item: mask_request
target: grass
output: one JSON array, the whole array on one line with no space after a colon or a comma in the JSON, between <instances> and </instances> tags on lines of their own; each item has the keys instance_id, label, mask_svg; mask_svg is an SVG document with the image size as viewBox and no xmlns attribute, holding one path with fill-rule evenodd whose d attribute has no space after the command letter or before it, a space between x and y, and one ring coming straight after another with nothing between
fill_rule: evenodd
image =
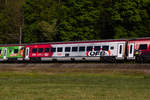
<instances>
[{"instance_id":1,"label":"grass","mask_svg":"<svg viewBox=\"0 0 150 100\"><path fill-rule=\"evenodd\" d=\"M96 72L96 73L89 71L78 71L81 69L71 69L67 68L62 71L57 72L57 68L52 68L50 72L49 71L45 72L41 71L41 72L36 70L36 71L32 70L31 72L29 71L3 71L5 72L0 71L0 100L149 100L150 96L150 75L146 75L141 73L131 73L110 71ZM70 70L71 72L68 71ZM56 71L54 72L51 71Z\"/></svg>"}]
</instances>

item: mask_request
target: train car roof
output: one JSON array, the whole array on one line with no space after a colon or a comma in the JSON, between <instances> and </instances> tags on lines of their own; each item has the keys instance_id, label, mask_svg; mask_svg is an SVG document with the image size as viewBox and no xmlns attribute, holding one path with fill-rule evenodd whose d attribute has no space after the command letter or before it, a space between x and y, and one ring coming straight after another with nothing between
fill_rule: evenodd
<instances>
[{"instance_id":1,"label":"train car roof","mask_svg":"<svg viewBox=\"0 0 150 100\"><path fill-rule=\"evenodd\" d=\"M117 42L121 41L119 42L126 41L128 40L126 39L108 39L104 40L93 40L79 41L69 41L55 42L48 42L44 43L46 42L40 43L32 43L26 45L30 45L43 44L69 44L82 43L91 43L104 42Z\"/></svg>"},{"instance_id":2,"label":"train car roof","mask_svg":"<svg viewBox=\"0 0 150 100\"><path fill-rule=\"evenodd\" d=\"M150 40L150 37L144 37L142 38L127 39L110 39L96 40L92 40L78 41L68 41L54 42L46 42L34 43L30 43L16 44L0 44L0 47L2 47L9 46L7 47L12 46L19 46L32 45L36 45L40 44L38 45L43 44L68 44L83 43L90 43L105 42L116 42L131 41L143 41Z\"/></svg>"}]
</instances>

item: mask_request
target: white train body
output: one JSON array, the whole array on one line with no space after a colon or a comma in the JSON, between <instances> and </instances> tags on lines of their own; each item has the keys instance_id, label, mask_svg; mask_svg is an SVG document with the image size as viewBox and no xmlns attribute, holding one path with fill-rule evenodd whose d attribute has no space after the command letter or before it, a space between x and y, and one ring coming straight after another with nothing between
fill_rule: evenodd
<instances>
[{"instance_id":1,"label":"white train body","mask_svg":"<svg viewBox=\"0 0 150 100\"><path fill-rule=\"evenodd\" d=\"M100 60L100 57L107 58L114 58L120 60L125 58L125 52L126 40L110 40L108 41L98 41L82 42L75 42L61 43L51 44L52 48L52 52L51 50L52 53L53 51L52 58L59 60Z\"/></svg>"}]
</instances>

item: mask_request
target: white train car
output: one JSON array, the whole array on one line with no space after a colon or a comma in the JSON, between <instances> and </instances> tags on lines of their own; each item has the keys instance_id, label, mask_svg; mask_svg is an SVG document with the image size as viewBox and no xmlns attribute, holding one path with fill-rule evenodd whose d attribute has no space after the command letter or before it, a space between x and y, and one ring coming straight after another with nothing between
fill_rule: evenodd
<instances>
[{"instance_id":1,"label":"white train car","mask_svg":"<svg viewBox=\"0 0 150 100\"><path fill-rule=\"evenodd\" d=\"M102 40L100 41L93 41L77 42L69 42L53 43L51 45L52 58L56 60L74 60L78 61L85 60L95 60L100 61L100 59L105 60L124 60L125 58L125 48L127 40Z\"/></svg>"},{"instance_id":2,"label":"white train car","mask_svg":"<svg viewBox=\"0 0 150 100\"><path fill-rule=\"evenodd\" d=\"M105 61L109 61L113 62L117 60L124 60L126 57L126 50L127 40L113 40L111 41L106 41L102 43L101 42L102 48L102 52L101 50L100 56L101 60Z\"/></svg>"}]
</instances>

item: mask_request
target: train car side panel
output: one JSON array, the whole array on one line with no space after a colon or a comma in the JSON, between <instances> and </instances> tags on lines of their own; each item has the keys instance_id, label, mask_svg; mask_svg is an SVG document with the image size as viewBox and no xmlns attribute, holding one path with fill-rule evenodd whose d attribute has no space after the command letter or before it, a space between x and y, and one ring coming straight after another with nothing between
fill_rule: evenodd
<instances>
[{"instance_id":1,"label":"train car side panel","mask_svg":"<svg viewBox=\"0 0 150 100\"><path fill-rule=\"evenodd\" d=\"M41 60L41 58L45 58L50 57L52 56L51 49L51 44L32 44L30 45L26 45L25 50L25 59L27 60L34 59L38 58L36 59Z\"/></svg>"},{"instance_id":2,"label":"train car side panel","mask_svg":"<svg viewBox=\"0 0 150 100\"><path fill-rule=\"evenodd\" d=\"M142 61L146 60L150 60L150 39L138 39L134 40L129 40L128 45L128 59L130 59L131 48L130 47L132 43L134 49L133 50L132 56L135 60L140 61L144 62Z\"/></svg>"}]
</instances>

